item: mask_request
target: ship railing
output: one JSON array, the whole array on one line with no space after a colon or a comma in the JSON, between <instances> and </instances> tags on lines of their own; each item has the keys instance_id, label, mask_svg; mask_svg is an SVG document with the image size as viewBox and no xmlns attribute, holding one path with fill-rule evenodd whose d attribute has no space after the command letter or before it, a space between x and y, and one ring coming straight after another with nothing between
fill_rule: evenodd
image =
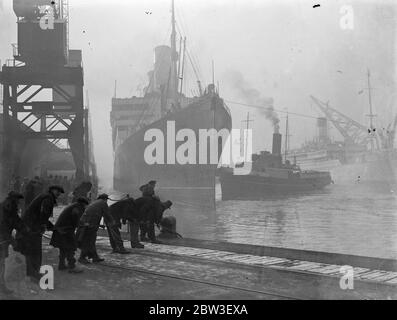
<instances>
[{"instance_id":1,"label":"ship railing","mask_svg":"<svg viewBox=\"0 0 397 320\"><path fill-rule=\"evenodd\" d=\"M223 100L223 104L224 108L229 116L232 117L231 114L231 112L229 108Z\"/></svg>"},{"instance_id":2,"label":"ship railing","mask_svg":"<svg viewBox=\"0 0 397 320\"><path fill-rule=\"evenodd\" d=\"M7 59L6 62L6 66L9 67L18 67L23 66L26 64L23 62L21 62L15 59Z\"/></svg>"}]
</instances>

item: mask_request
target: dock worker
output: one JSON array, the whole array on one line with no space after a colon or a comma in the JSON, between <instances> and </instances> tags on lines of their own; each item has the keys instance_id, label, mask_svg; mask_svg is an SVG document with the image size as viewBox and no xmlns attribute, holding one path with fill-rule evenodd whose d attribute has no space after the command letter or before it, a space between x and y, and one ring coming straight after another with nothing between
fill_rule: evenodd
<instances>
[{"instance_id":1,"label":"dock worker","mask_svg":"<svg viewBox=\"0 0 397 320\"><path fill-rule=\"evenodd\" d=\"M5 261L9 254L8 250L10 245L12 241L12 231L15 230L22 233L26 233L26 228L24 224L18 214L19 209L21 200L23 199L23 195L15 191L11 191L8 195L6 199L0 204L0 294L11 295L13 292L7 288L5 278Z\"/></svg>"},{"instance_id":2,"label":"dock worker","mask_svg":"<svg viewBox=\"0 0 397 320\"><path fill-rule=\"evenodd\" d=\"M150 212L153 208L154 210L155 200L159 200L159 199L155 194L156 181L155 180L151 180L146 184L141 186L139 189L142 193L142 198L146 199L145 200L145 204L141 209L142 212ZM141 223L140 226L140 235L141 241L149 241L150 239L148 238L150 225L147 223Z\"/></svg>"},{"instance_id":3,"label":"dock worker","mask_svg":"<svg viewBox=\"0 0 397 320\"><path fill-rule=\"evenodd\" d=\"M21 187L22 185L21 178L18 176L17 175L13 181L13 183L12 190L18 192L18 193L21 192Z\"/></svg>"},{"instance_id":4,"label":"dock worker","mask_svg":"<svg viewBox=\"0 0 397 320\"><path fill-rule=\"evenodd\" d=\"M142 193L142 196L145 197L154 197L155 195L155 189L157 181L151 180L146 184L141 186L139 189Z\"/></svg>"},{"instance_id":5,"label":"dock worker","mask_svg":"<svg viewBox=\"0 0 397 320\"><path fill-rule=\"evenodd\" d=\"M157 244L163 243L157 239L155 233L155 225L159 226L160 223L163 217L164 210L170 209L173 203L169 200L165 202L161 202L158 198L153 200L153 205L149 206L145 205L146 204L141 205L140 202L143 201L148 201L142 197L136 201L137 205L141 208L140 216L142 217L143 223L145 225L146 231L148 234L148 241Z\"/></svg>"},{"instance_id":6,"label":"dock worker","mask_svg":"<svg viewBox=\"0 0 397 320\"><path fill-rule=\"evenodd\" d=\"M136 207L134 199L129 197L127 194L127 198L120 200L113 204L109 208L109 212L116 224L112 227L107 225L107 229L110 243L113 249L112 253L128 254L132 252L125 249L122 237L120 231L122 227L122 224L127 224L127 220L129 222L131 242L131 248L144 248L143 244L140 244L138 240L139 224L139 212Z\"/></svg>"},{"instance_id":7,"label":"dock worker","mask_svg":"<svg viewBox=\"0 0 397 320\"><path fill-rule=\"evenodd\" d=\"M89 181L85 181L78 185L74 190L72 194L73 194L72 204L76 202L78 198L83 197L90 200L89 194L93 186L91 182Z\"/></svg>"},{"instance_id":8,"label":"dock worker","mask_svg":"<svg viewBox=\"0 0 397 320\"><path fill-rule=\"evenodd\" d=\"M25 209L26 209L35 198L37 196L42 192L42 187L41 183L40 178L36 176L26 184L24 191Z\"/></svg>"},{"instance_id":9,"label":"dock worker","mask_svg":"<svg viewBox=\"0 0 397 320\"><path fill-rule=\"evenodd\" d=\"M81 250L80 257L78 261L83 264L89 263L88 259L92 259L93 264L104 261L104 259L98 256L96 248L96 242L97 234L102 218L103 218L106 225L112 227L116 224L109 212L109 208L107 202L110 197L106 194L101 194L96 200L87 206L79 222L80 225L77 232L78 246Z\"/></svg>"},{"instance_id":10,"label":"dock worker","mask_svg":"<svg viewBox=\"0 0 397 320\"><path fill-rule=\"evenodd\" d=\"M65 192L61 186L54 185L49 187L48 192L40 195L35 198L26 209L22 216L22 220L29 230L29 231L26 235L19 238L20 243L18 247L21 253L25 256L26 262L26 272L33 282L37 282L41 279L40 271L42 260L42 236L46 230L50 231L54 231L54 226L49 220L53 215L53 210L57 203L57 198Z\"/></svg>"},{"instance_id":11,"label":"dock worker","mask_svg":"<svg viewBox=\"0 0 397 320\"><path fill-rule=\"evenodd\" d=\"M58 270L62 271L67 270L71 273L80 273L83 271L76 267L75 251L77 250L77 241L75 233L86 207L89 203L88 199L84 198L78 198L76 202L66 207L61 213L56 222L50 244L54 247L59 249L59 259ZM68 265L66 265L65 260L67 261Z\"/></svg>"}]
</instances>

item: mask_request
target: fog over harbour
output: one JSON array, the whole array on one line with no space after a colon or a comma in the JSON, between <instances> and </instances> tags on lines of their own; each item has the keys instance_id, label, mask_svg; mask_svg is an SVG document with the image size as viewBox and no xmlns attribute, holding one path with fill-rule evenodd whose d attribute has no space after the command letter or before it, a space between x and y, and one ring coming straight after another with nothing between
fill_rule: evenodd
<instances>
[{"instance_id":1,"label":"fog over harbour","mask_svg":"<svg viewBox=\"0 0 397 320\"><path fill-rule=\"evenodd\" d=\"M395 77L395 47L396 13L391 1L328 1L315 8L310 1L222 1L176 0L176 17L180 28L187 37L187 46L197 60L203 83L210 84L212 76L211 65L213 59L215 66L215 78L219 85L220 95L227 101L233 101L256 105L273 105L275 109L317 117L320 112L311 104L309 96L313 95L362 123L367 124L368 100L366 92L359 94L366 86L366 69L370 68L372 77L374 112L378 114L379 125L396 112ZM89 94L95 144L95 153L101 183L111 187L113 160L109 115L115 80L117 80L117 97L129 97L140 94L148 82L147 73L153 66L154 46L169 43L170 4L166 1L155 0L141 1L110 1L70 0L70 47L83 49L86 88ZM233 114L233 126L240 128L249 111L254 120L254 150L271 149L272 120L264 121L267 115L258 109L227 103ZM16 21L11 0L3 0L0 13L0 57L3 62L12 55L11 43L16 43ZM316 133L315 118L290 117L291 146L297 147ZM352 5L354 10L354 30L342 30L340 26L342 5ZM187 67L187 94L195 87L195 78L192 69ZM285 113L277 112L281 131L285 130ZM339 137L334 129L330 134Z\"/></svg>"},{"instance_id":2,"label":"fog over harbour","mask_svg":"<svg viewBox=\"0 0 397 320\"><path fill-rule=\"evenodd\" d=\"M393 0L139 0L0 0L0 300L148 300L134 308L134 315L149 316L233 314L239 308L254 314L253 300L331 299L397 300L397 81L396 73L397 31L397 3ZM194 306L182 307L178 300L194 300ZM211 303L207 300L240 300L245 302ZM165 305L155 299L174 301Z\"/></svg>"}]
</instances>

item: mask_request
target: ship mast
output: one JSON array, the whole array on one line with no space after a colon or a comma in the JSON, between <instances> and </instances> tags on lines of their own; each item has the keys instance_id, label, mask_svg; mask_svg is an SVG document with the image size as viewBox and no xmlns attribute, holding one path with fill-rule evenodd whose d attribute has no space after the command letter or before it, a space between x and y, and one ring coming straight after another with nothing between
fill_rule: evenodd
<instances>
[{"instance_id":1,"label":"ship mast","mask_svg":"<svg viewBox=\"0 0 397 320\"><path fill-rule=\"evenodd\" d=\"M285 145L284 150L285 158L284 162L285 161L287 160L287 156L289 147L289 115L287 110L286 122L286 126L285 139Z\"/></svg>"},{"instance_id":2,"label":"ship mast","mask_svg":"<svg viewBox=\"0 0 397 320\"><path fill-rule=\"evenodd\" d=\"M374 149L374 133L373 118L377 116L373 114L372 103L371 91L370 80L370 71L368 68L367 72L368 80L368 87L369 105L369 110L370 112L368 116L370 119L370 136L371 150L373 153Z\"/></svg>"},{"instance_id":3,"label":"ship mast","mask_svg":"<svg viewBox=\"0 0 397 320\"><path fill-rule=\"evenodd\" d=\"M242 123L246 123L246 130L245 134L244 149L245 147L244 154L244 162L248 162L249 156L247 153L248 153L248 133L250 121L251 122L255 121L250 119L250 114L248 111L247 115L247 119L242 121ZM244 138L244 135L243 136Z\"/></svg>"},{"instance_id":4,"label":"ship mast","mask_svg":"<svg viewBox=\"0 0 397 320\"><path fill-rule=\"evenodd\" d=\"M176 26L175 15L174 0L172 0L172 18L171 25L172 23L171 44L171 73L172 81L171 85L173 98L176 108L179 104L178 97L178 77L177 70L178 54L176 48Z\"/></svg>"},{"instance_id":5,"label":"ship mast","mask_svg":"<svg viewBox=\"0 0 397 320\"><path fill-rule=\"evenodd\" d=\"M180 95L184 94L183 93L183 89L184 75L185 64L186 46L186 38L185 36L183 43L183 53L182 64L180 78Z\"/></svg>"}]
</instances>

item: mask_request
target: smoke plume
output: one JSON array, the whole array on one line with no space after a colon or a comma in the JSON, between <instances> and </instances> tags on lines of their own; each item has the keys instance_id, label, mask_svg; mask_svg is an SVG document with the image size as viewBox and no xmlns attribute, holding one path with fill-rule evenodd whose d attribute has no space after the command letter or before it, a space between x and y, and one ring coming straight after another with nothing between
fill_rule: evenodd
<instances>
[{"instance_id":1,"label":"smoke plume","mask_svg":"<svg viewBox=\"0 0 397 320\"><path fill-rule=\"evenodd\" d=\"M227 71L227 76L233 88L241 97L245 101L249 104L263 106L263 109L260 109L260 113L264 115L267 119L271 121L275 132L279 133L280 127L279 125L280 121L278 115L274 109L274 102L273 98L269 97L265 97L256 89L251 87L249 83L245 80L241 72L237 71Z\"/></svg>"}]
</instances>

